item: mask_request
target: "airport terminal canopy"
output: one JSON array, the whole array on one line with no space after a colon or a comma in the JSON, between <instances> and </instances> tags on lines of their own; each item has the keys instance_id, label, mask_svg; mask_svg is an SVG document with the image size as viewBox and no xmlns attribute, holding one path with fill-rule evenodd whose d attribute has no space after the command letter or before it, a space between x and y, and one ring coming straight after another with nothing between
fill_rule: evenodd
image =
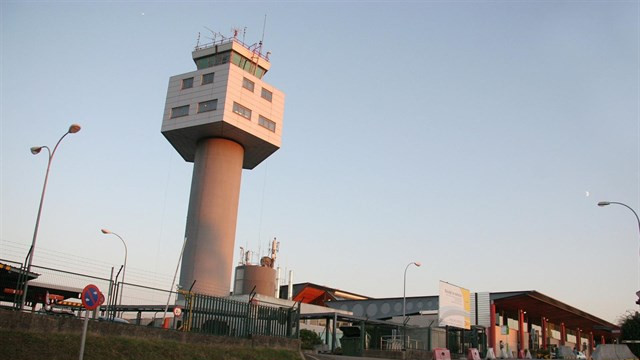
<instances>
[{"instance_id":1,"label":"airport terminal canopy","mask_svg":"<svg viewBox=\"0 0 640 360\"><path fill-rule=\"evenodd\" d=\"M496 312L502 312L509 317L517 319L519 310L523 310L527 312L526 316L531 323L539 324L543 317L549 319L549 322L557 324L564 323L566 328L593 332L594 336L604 336L608 338L614 333L618 333L620 329L618 326L573 307L534 290L519 291L491 293L490 297L496 306Z\"/></svg>"}]
</instances>

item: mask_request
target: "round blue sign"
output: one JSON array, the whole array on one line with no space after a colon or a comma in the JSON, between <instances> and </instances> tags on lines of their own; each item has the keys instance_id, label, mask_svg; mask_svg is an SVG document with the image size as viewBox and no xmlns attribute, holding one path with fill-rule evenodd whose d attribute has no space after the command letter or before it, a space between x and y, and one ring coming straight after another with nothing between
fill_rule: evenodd
<instances>
[{"instance_id":1,"label":"round blue sign","mask_svg":"<svg viewBox=\"0 0 640 360\"><path fill-rule=\"evenodd\" d=\"M86 286L83 290L81 295L82 297L82 302L85 308L89 310L93 310L97 308L97 307L101 305L101 293L96 285L91 284Z\"/></svg>"}]
</instances>

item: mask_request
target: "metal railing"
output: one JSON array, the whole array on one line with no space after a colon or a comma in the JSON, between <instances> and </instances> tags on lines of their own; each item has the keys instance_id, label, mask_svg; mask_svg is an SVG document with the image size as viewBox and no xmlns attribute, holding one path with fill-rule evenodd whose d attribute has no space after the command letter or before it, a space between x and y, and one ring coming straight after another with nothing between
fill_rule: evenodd
<instances>
[{"instance_id":1,"label":"metal railing","mask_svg":"<svg viewBox=\"0 0 640 360\"><path fill-rule=\"evenodd\" d=\"M245 302L180 290L175 292L138 284L117 282L113 277L107 278L36 265L31 266L38 275L37 279L30 281L29 291L36 291L39 287L51 288L54 295L56 289L70 293L79 294L84 286L91 284L97 285L107 299L99 310L103 319L113 321L118 316L138 325L163 326L181 331L204 333L225 336L242 337L246 338L255 335L278 337L297 338L299 334L300 305L289 307L274 304L258 303L253 301ZM30 311L43 311L53 314L50 308L62 308L81 313L80 299L72 297L63 301L47 303L47 299L38 297L35 301L31 295ZM12 304L14 308L18 308L21 300L20 293L15 296L5 297L4 301ZM172 317L171 310L178 306L183 307L183 312L180 317ZM24 269L21 263L0 259L4 264L18 265L12 267ZM167 300L171 304L168 318L162 318ZM124 299L121 305L117 302L119 288L124 290ZM19 279L14 289L21 289L24 280ZM142 318L145 313L150 315Z\"/></svg>"},{"instance_id":2,"label":"metal railing","mask_svg":"<svg viewBox=\"0 0 640 360\"><path fill-rule=\"evenodd\" d=\"M297 338L299 333L299 315L300 307L277 307L257 304L251 301L245 303L233 300L189 292L180 290L180 295L184 297L185 305L182 324L178 329L184 331L207 333L226 336L249 337L253 335L262 335L267 336Z\"/></svg>"},{"instance_id":3,"label":"metal railing","mask_svg":"<svg viewBox=\"0 0 640 360\"><path fill-rule=\"evenodd\" d=\"M390 335L386 336L381 336L380 345L381 350L394 351L401 351L403 348L403 340L402 336L396 335ZM409 336L405 336L405 340L404 343L407 349L415 349L426 350L424 342L419 340L410 338Z\"/></svg>"}]
</instances>

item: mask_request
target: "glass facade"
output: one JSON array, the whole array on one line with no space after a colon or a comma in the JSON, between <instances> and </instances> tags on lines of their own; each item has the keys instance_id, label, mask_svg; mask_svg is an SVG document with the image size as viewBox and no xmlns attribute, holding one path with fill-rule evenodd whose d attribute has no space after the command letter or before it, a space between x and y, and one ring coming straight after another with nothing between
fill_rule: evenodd
<instances>
[{"instance_id":1,"label":"glass facade","mask_svg":"<svg viewBox=\"0 0 640 360\"><path fill-rule=\"evenodd\" d=\"M229 62L231 51L211 55L196 59L195 61L198 70L207 68L227 63Z\"/></svg>"},{"instance_id":2,"label":"glass facade","mask_svg":"<svg viewBox=\"0 0 640 360\"><path fill-rule=\"evenodd\" d=\"M245 71L255 76L260 79L261 79L265 72L265 70L257 65L249 59L235 52L232 52L231 62Z\"/></svg>"},{"instance_id":3,"label":"glass facade","mask_svg":"<svg viewBox=\"0 0 640 360\"><path fill-rule=\"evenodd\" d=\"M196 59L195 61L198 70L207 68L231 62L245 71L261 79L267 70L258 66L251 60L233 51L227 51L225 52L211 55Z\"/></svg>"}]
</instances>

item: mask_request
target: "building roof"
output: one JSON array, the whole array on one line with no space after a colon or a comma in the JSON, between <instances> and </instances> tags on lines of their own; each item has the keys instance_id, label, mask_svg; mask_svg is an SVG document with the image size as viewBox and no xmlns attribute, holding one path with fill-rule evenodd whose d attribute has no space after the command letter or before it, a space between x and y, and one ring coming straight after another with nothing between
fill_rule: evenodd
<instances>
[{"instance_id":1,"label":"building roof","mask_svg":"<svg viewBox=\"0 0 640 360\"><path fill-rule=\"evenodd\" d=\"M293 301L324 306L326 306L326 302L332 301L349 300L366 300L372 298L362 295L361 295L346 291L312 283L306 282L306 283L293 284ZM280 298L286 298L287 291L288 285L283 285L280 289Z\"/></svg>"},{"instance_id":2,"label":"building roof","mask_svg":"<svg viewBox=\"0 0 640 360\"><path fill-rule=\"evenodd\" d=\"M489 296L499 310L504 312L511 317L516 318L519 310L526 311L526 316L531 323L539 324L543 317L547 318L551 323L558 324L564 323L567 329L580 329L584 332L592 332L596 335L609 335L613 332L619 331L619 327L614 324L550 297L534 290L529 290L525 291L519 291L492 293Z\"/></svg>"}]
</instances>

